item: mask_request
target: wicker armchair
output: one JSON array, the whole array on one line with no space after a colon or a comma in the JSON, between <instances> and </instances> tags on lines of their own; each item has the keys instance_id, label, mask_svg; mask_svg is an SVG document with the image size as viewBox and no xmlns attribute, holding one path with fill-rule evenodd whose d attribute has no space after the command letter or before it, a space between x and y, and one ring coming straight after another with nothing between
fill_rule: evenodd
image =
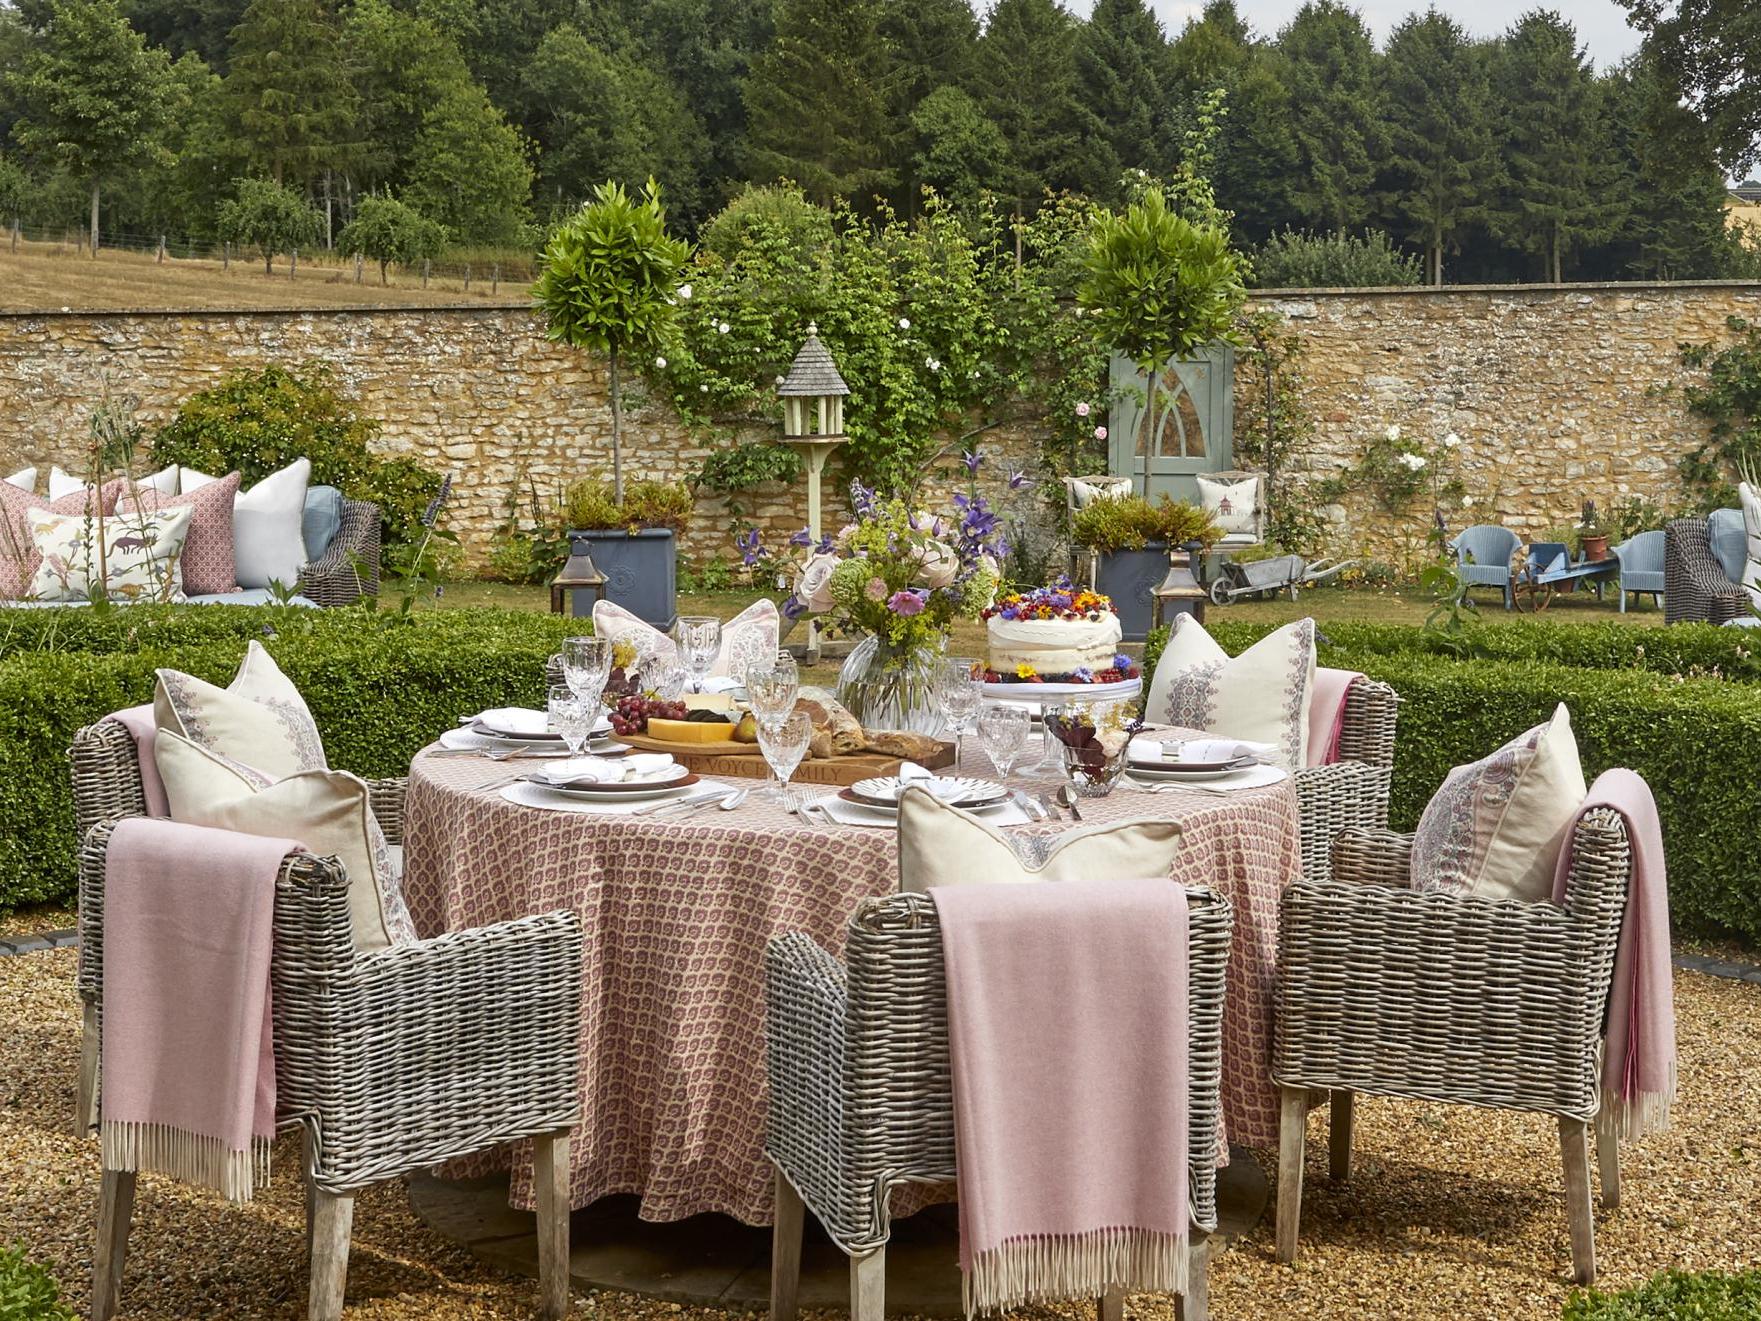
<instances>
[{"instance_id":1,"label":"wicker armchair","mask_svg":"<svg viewBox=\"0 0 1761 1321\"><path fill-rule=\"evenodd\" d=\"M1665 527L1665 610L1667 623L1690 622L1720 623L1749 614L1749 599L1739 584L1731 578L1713 550L1711 524L1705 517L1674 520Z\"/></svg>"},{"instance_id":2,"label":"wicker armchair","mask_svg":"<svg viewBox=\"0 0 1761 1321\"><path fill-rule=\"evenodd\" d=\"M889 1192L899 1184L951 1184L955 1179L954 1135L942 951L934 903L924 894L901 894L863 902L851 920L844 966L804 934L778 935L767 947L769 1118L766 1153L777 1168L770 1321L792 1321L796 1313L804 1209L809 1206L832 1239L851 1259L852 1321L881 1321L884 1311L885 1247L890 1237ZM1218 1135L1222 1005L1232 917L1229 904L1205 890L1193 889L1191 899L1191 1193L1194 1234L1189 1293L1182 1299L1183 1315L1194 1321L1206 1315L1206 1234L1216 1226L1215 1171ZM1122 1299L1110 1292L1102 1312L1118 1321Z\"/></svg>"},{"instance_id":3,"label":"wicker armchair","mask_svg":"<svg viewBox=\"0 0 1761 1321\"><path fill-rule=\"evenodd\" d=\"M1337 1181L1349 1178L1353 1092L1540 1112L1558 1117L1575 1278L1586 1284L1596 1275L1586 1129L1600 1105L1599 1060L1605 1010L1630 875L1630 848L1621 817L1596 808L1577 824L1565 906L1472 898L1408 889L1411 837L1383 831L1347 831L1336 844L1332 881L1306 879L1286 891L1282 900L1277 1032L1272 1073L1283 1095L1277 1221L1277 1257L1287 1263L1295 1258L1301 1199L1305 1120L1311 1088L1332 1091L1331 1174ZM1618 1151L1612 1133L1602 1130L1597 1143L1604 1204L1619 1203Z\"/></svg>"},{"instance_id":4,"label":"wicker armchair","mask_svg":"<svg viewBox=\"0 0 1761 1321\"><path fill-rule=\"evenodd\" d=\"M1341 831L1354 827L1378 829L1387 827L1399 697L1389 684L1362 679L1349 689L1342 718L1338 763L1300 769L1293 776L1299 799L1304 876L1321 881L1330 876L1333 840Z\"/></svg>"},{"instance_id":5,"label":"wicker armchair","mask_svg":"<svg viewBox=\"0 0 1761 1321\"><path fill-rule=\"evenodd\" d=\"M539 1254L543 1315L561 1318L568 1305L568 1133L580 1117L577 1078L583 940L578 920L571 912L537 916L360 955L351 946L346 872L335 859L300 854L286 860L276 886L271 984L275 1043L278 1125L303 1128L311 1258L310 1318L331 1321L342 1314L353 1197L360 1188L507 1142L532 1138L539 1205ZM117 1312L136 1178L132 1173L106 1170L102 1176L91 1317L103 1321ZM81 852L79 989L91 1009L101 1009L105 856L114 823L100 823L86 836Z\"/></svg>"},{"instance_id":6,"label":"wicker armchair","mask_svg":"<svg viewBox=\"0 0 1761 1321\"><path fill-rule=\"evenodd\" d=\"M350 605L364 597L377 597L379 590L381 543L381 513L378 505L368 502L344 499L342 503L342 519L340 528L321 557L306 566L300 577L298 591L320 606L335 607Z\"/></svg>"}]
</instances>

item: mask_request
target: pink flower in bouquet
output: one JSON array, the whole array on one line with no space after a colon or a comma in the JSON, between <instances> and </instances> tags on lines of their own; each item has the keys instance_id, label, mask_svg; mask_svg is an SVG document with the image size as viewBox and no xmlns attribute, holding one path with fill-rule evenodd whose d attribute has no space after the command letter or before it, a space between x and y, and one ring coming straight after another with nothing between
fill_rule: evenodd
<instances>
[{"instance_id":1,"label":"pink flower in bouquet","mask_svg":"<svg viewBox=\"0 0 1761 1321\"><path fill-rule=\"evenodd\" d=\"M922 612L925 607L925 601L922 596L912 590L902 590L894 593L887 603L889 611L904 617L914 616Z\"/></svg>"},{"instance_id":2,"label":"pink flower in bouquet","mask_svg":"<svg viewBox=\"0 0 1761 1321\"><path fill-rule=\"evenodd\" d=\"M1087 402L1079 402L1075 407L1076 415L1081 418L1085 418L1089 416L1091 411L1090 406Z\"/></svg>"},{"instance_id":3,"label":"pink flower in bouquet","mask_svg":"<svg viewBox=\"0 0 1761 1321\"><path fill-rule=\"evenodd\" d=\"M867 599L878 603L887 600L887 586L884 580L877 576L870 579L865 586L864 593Z\"/></svg>"},{"instance_id":4,"label":"pink flower in bouquet","mask_svg":"<svg viewBox=\"0 0 1761 1321\"><path fill-rule=\"evenodd\" d=\"M801 567L794 588L795 597L809 613L818 614L831 610L835 604L830 594L830 583L833 572L841 562L838 556L829 552L812 555Z\"/></svg>"}]
</instances>

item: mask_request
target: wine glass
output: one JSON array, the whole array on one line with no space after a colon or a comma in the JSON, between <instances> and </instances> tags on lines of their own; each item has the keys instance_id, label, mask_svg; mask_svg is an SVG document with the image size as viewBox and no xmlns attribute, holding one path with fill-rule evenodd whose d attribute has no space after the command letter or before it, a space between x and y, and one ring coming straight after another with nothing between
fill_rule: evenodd
<instances>
[{"instance_id":1,"label":"wine glass","mask_svg":"<svg viewBox=\"0 0 1761 1321\"><path fill-rule=\"evenodd\" d=\"M675 655L656 650L649 664L650 668L642 672L642 688L652 692L660 702L675 702L681 697L687 682L687 674Z\"/></svg>"},{"instance_id":2,"label":"wine glass","mask_svg":"<svg viewBox=\"0 0 1761 1321\"><path fill-rule=\"evenodd\" d=\"M981 672L976 657L949 657L940 662L934 674L933 688L936 700L955 735L956 748L955 771L960 770L963 736L970 731L982 705L982 693L977 676Z\"/></svg>"},{"instance_id":3,"label":"wine glass","mask_svg":"<svg viewBox=\"0 0 1761 1321\"><path fill-rule=\"evenodd\" d=\"M590 704L577 695L569 685L556 685L549 688L547 726L554 732L560 734L572 757L579 756L590 740L598 705L597 700Z\"/></svg>"},{"instance_id":4,"label":"wine glass","mask_svg":"<svg viewBox=\"0 0 1761 1321\"><path fill-rule=\"evenodd\" d=\"M757 661L748 670L746 679L747 697L755 721L760 729L776 726L794 710L799 691L799 672L794 658L786 651L779 651L770 657ZM775 789L775 797L781 798L780 786Z\"/></svg>"},{"instance_id":5,"label":"wine glass","mask_svg":"<svg viewBox=\"0 0 1761 1321\"><path fill-rule=\"evenodd\" d=\"M714 663L720 649L721 627L719 618L709 616L679 616L675 623L674 634L680 657L691 678L693 691L701 693L704 680Z\"/></svg>"},{"instance_id":6,"label":"wine glass","mask_svg":"<svg viewBox=\"0 0 1761 1321\"><path fill-rule=\"evenodd\" d=\"M610 674L613 648L610 639L596 636L577 636L564 639L562 651L565 682L576 694L584 698L590 693L595 704L602 693Z\"/></svg>"},{"instance_id":7,"label":"wine glass","mask_svg":"<svg viewBox=\"0 0 1761 1321\"><path fill-rule=\"evenodd\" d=\"M813 728L811 718L804 712L794 712L772 725L759 724L758 738L761 751L772 772L778 779L780 797L786 806L792 806L789 781L807 751Z\"/></svg>"},{"instance_id":8,"label":"wine glass","mask_svg":"<svg viewBox=\"0 0 1761 1321\"><path fill-rule=\"evenodd\" d=\"M1015 761L1024 748L1029 733L1030 719L1027 708L1007 703L989 705L978 717L977 728L982 746L1002 779L1006 780Z\"/></svg>"}]
</instances>

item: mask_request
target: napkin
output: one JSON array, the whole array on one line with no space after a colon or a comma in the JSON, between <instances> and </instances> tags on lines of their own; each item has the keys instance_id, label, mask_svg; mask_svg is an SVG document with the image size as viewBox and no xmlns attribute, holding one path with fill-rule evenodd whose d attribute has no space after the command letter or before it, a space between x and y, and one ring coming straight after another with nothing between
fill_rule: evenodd
<instances>
[{"instance_id":1,"label":"napkin","mask_svg":"<svg viewBox=\"0 0 1761 1321\"><path fill-rule=\"evenodd\" d=\"M833 793L813 800L811 805L822 809L835 822L842 825L893 829L897 827L899 814L891 809L870 807L843 799ZM1007 800L994 806L975 810L975 815L990 824L1001 827L1029 824L1031 819L1012 801ZM815 824L812 817L803 817L811 824Z\"/></svg>"},{"instance_id":2,"label":"napkin","mask_svg":"<svg viewBox=\"0 0 1761 1321\"><path fill-rule=\"evenodd\" d=\"M523 708L494 708L482 712L471 719L471 724L520 736L543 735L548 732L548 711Z\"/></svg>"},{"instance_id":3,"label":"napkin","mask_svg":"<svg viewBox=\"0 0 1761 1321\"><path fill-rule=\"evenodd\" d=\"M1210 763L1249 758L1259 759L1274 749L1267 743L1215 738L1162 740L1154 738L1133 738L1129 748L1129 757L1135 761L1150 761Z\"/></svg>"},{"instance_id":4,"label":"napkin","mask_svg":"<svg viewBox=\"0 0 1761 1321\"><path fill-rule=\"evenodd\" d=\"M675 763L673 757L664 753L636 753L620 758L579 757L560 760L535 768L529 772L528 778L552 785L566 785L582 783L612 783L641 779L661 772Z\"/></svg>"}]
</instances>

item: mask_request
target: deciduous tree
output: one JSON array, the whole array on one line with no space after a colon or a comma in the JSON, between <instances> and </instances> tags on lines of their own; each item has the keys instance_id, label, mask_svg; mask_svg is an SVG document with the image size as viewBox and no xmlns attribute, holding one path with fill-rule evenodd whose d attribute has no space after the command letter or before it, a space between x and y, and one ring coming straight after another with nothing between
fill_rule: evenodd
<instances>
[{"instance_id":1,"label":"deciduous tree","mask_svg":"<svg viewBox=\"0 0 1761 1321\"><path fill-rule=\"evenodd\" d=\"M528 221L532 175L527 142L490 101L483 89L474 83L450 88L425 116L409 170L404 199L445 226L457 241L469 244L518 245Z\"/></svg>"},{"instance_id":2,"label":"deciduous tree","mask_svg":"<svg viewBox=\"0 0 1761 1321\"><path fill-rule=\"evenodd\" d=\"M266 178L242 178L234 181L236 195L221 207L217 224L221 237L242 247L255 248L265 261L265 275L272 274L274 257L315 242L322 230L322 217L298 192Z\"/></svg>"},{"instance_id":3,"label":"deciduous tree","mask_svg":"<svg viewBox=\"0 0 1761 1321\"><path fill-rule=\"evenodd\" d=\"M386 285L388 266L394 262L406 266L423 259L437 257L444 247L446 235L443 227L395 198L375 195L362 198L351 220L338 235L338 247L346 254L358 254L378 262L382 285Z\"/></svg>"}]
</instances>

